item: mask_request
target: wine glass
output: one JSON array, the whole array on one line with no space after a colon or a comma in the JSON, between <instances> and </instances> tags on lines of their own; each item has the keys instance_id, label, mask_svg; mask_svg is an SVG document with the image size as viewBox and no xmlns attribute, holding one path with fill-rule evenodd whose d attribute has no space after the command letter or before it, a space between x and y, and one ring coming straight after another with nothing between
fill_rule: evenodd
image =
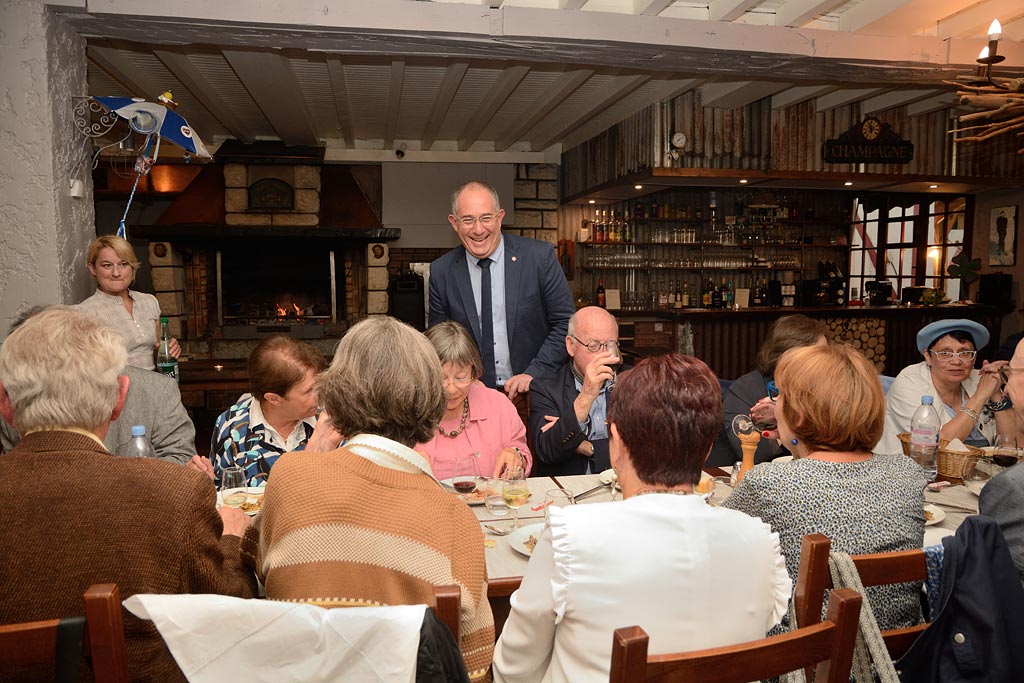
<instances>
[{"instance_id":1,"label":"wine glass","mask_svg":"<svg viewBox=\"0 0 1024 683\"><path fill-rule=\"evenodd\" d=\"M551 507L564 507L577 504L572 491L557 488L546 491L544 504L545 516L546 521L550 522L549 513Z\"/></svg>"},{"instance_id":2,"label":"wine glass","mask_svg":"<svg viewBox=\"0 0 1024 683\"><path fill-rule=\"evenodd\" d=\"M457 457L453 460L451 468L451 484L456 492L464 496L475 491L477 487L478 475L477 459L471 455Z\"/></svg>"},{"instance_id":3,"label":"wine glass","mask_svg":"<svg viewBox=\"0 0 1024 683\"><path fill-rule=\"evenodd\" d=\"M622 362L621 352L617 341L610 340L605 343L605 350L614 355L616 359L614 363L610 361L608 366L612 373L612 378L606 381L606 387L609 391L613 390L617 381L618 369Z\"/></svg>"},{"instance_id":4,"label":"wine glass","mask_svg":"<svg viewBox=\"0 0 1024 683\"><path fill-rule=\"evenodd\" d=\"M503 483L502 492L503 499L506 504L513 512L513 523L510 530L518 529L518 515L519 509L527 502L529 495L529 491L523 471L517 468Z\"/></svg>"},{"instance_id":5,"label":"wine glass","mask_svg":"<svg viewBox=\"0 0 1024 683\"><path fill-rule=\"evenodd\" d=\"M238 508L245 502L247 497L245 473L243 468L239 466L230 466L223 469L221 473L221 500L223 505L230 507Z\"/></svg>"},{"instance_id":6,"label":"wine glass","mask_svg":"<svg viewBox=\"0 0 1024 683\"><path fill-rule=\"evenodd\" d=\"M1016 437L1012 435L998 434L994 442L995 447L993 453L993 462L997 465L1005 469L1011 467L1019 462L1020 458L1020 453L1017 442Z\"/></svg>"}]
</instances>

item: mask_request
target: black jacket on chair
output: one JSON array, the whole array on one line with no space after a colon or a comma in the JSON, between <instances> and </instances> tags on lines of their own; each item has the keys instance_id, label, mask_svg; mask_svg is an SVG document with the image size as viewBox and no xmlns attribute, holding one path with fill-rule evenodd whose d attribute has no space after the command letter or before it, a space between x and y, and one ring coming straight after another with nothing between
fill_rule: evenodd
<instances>
[{"instance_id":1,"label":"black jacket on chair","mask_svg":"<svg viewBox=\"0 0 1024 683\"><path fill-rule=\"evenodd\" d=\"M980 515L967 518L954 536L943 538L944 553L938 614L907 653L895 665L903 683L996 683L1024 681L1024 592L998 524L989 517Z\"/></svg>"}]
</instances>

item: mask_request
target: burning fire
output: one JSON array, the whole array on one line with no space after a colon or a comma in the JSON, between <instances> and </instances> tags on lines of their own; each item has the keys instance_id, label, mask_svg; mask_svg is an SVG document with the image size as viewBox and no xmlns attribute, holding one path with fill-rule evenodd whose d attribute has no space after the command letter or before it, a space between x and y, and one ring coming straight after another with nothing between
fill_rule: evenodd
<instances>
[{"instance_id":1,"label":"burning fire","mask_svg":"<svg viewBox=\"0 0 1024 683\"><path fill-rule=\"evenodd\" d=\"M290 302L285 304L276 304L276 312L279 317L285 317L290 315L299 316L303 316L306 311L294 302Z\"/></svg>"}]
</instances>

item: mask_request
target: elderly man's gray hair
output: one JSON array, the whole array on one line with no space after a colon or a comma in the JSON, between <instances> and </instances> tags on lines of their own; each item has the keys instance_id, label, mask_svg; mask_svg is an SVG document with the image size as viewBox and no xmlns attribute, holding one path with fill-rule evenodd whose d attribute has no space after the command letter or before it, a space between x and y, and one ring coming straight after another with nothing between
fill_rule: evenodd
<instances>
[{"instance_id":1,"label":"elderly man's gray hair","mask_svg":"<svg viewBox=\"0 0 1024 683\"><path fill-rule=\"evenodd\" d=\"M0 348L0 381L13 407L15 427L23 433L41 429L64 428L94 429L109 420L118 397L118 378L128 360L124 338L111 327L92 317L64 306L52 306L29 317L12 332Z\"/></svg>"}]
</instances>

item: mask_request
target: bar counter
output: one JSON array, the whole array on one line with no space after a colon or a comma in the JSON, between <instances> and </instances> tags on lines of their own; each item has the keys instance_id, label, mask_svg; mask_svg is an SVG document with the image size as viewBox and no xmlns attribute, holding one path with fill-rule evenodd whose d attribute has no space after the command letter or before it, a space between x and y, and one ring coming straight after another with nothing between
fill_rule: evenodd
<instances>
[{"instance_id":1,"label":"bar counter","mask_svg":"<svg viewBox=\"0 0 1024 683\"><path fill-rule=\"evenodd\" d=\"M624 351L640 356L671 349L694 355L704 360L721 379L733 380L753 369L756 356L773 321L783 315L800 314L822 320L832 339L846 341L865 353L882 374L896 376L905 366L921 361L915 341L917 331L926 324L940 319L965 318L979 322L991 332L991 340L987 348L978 352L982 359L997 348L1001 340L1001 321L1003 312L990 305L949 305L935 306L851 306L752 308L733 310L684 309L649 311L611 311L621 322Z\"/></svg>"}]
</instances>

